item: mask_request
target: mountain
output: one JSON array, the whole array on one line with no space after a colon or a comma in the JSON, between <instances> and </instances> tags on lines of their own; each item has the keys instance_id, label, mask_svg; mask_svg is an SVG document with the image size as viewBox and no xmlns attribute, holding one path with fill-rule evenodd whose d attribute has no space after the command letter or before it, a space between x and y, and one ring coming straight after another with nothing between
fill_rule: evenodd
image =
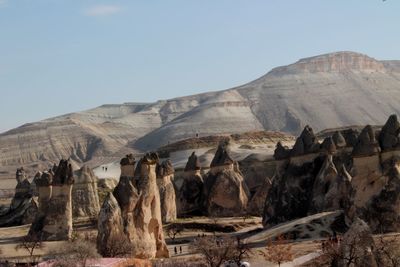
<instances>
[{"instance_id":1,"label":"mountain","mask_svg":"<svg viewBox=\"0 0 400 267\"><path fill-rule=\"evenodd\" d=\"M4 175L9 175L6 170L12 170L21 165L29 165L36 168L44 166L63 157L69 157L78 164L88 162L93 165L114 156L127 152L147 151L189 137L266 130L282 131L297 135L306 124L311 125L316 131L324 129L350 125L383 124L389 115L395 113L400 114L400 61L380 61L365 55L353 52L338 52L302 59L291 65L276 68L254 81L232 89L164 100L153 103L129 103L113 105L105 105L86 111L73 113L21 126L0 135L0 166Z\"/></svg>"}]
</instances>

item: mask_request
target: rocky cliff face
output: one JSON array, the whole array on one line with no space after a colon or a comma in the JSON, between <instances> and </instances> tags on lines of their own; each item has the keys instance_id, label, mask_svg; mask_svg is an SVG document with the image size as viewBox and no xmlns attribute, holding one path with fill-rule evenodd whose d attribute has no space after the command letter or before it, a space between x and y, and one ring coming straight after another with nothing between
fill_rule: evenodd
<instances>
[{"instance_id":1,"label":"rocky cliff face","mask_svg":"<svg viewBox=\"0 0 400 267\"><path fill-rule=\"evenodd\" d=\"M106 248L112 245L112 237L118 235L122 238L125 238L131 242L133 249L132 253L135 257L142 258L169 257L169 253L165 243L162 227L160 197L158 188L156 182L156 166L159 160L157 154L151 153L145 155L138 163L135 171L134 168L135 161L131 154L121 160L121 171L122 175L119 183L112 193L106 199L102 206L99 217L99 221L97 243L98 250L104 256L108 256Z\"/></svg>"},{"instance_id":2,"label":"rocky cliff face","mask_svg":"<svg viewBox=\"0 0 400 267\"><path fill-rule=\"evenodd\" d=\"M0 135L0 167L9 171L8 176L19 166L23 165L28 167L35 164L43 164L69 157L78 164L94 162L101 157L113 155L122 149L132 151L132 149L148 150L189 137L260 130L264 129L289 132L298 134L305 125L312 125L316 131L328 128L350 125L381 125L390 114L397 112L397 104L400 100L399 86L400 70L396 61L384 62L353 52L340 52L303 59L288 66L276 68L261 78L239 87L224 91L207 93L144 104L128 103L120 105L106 105L86 111L74 113L25 125Z\"/></svg>"},{"instance_id":3,"label":"rocky cliff face","mask_svg":"<svg viewBox=\"0 0 400 267\"><path fill-rule=\"evenodd\" d=\"M396 116L391 116L381 130L376 131L370 126L365 127L354 142L350 139L346 140L349 132L341 134L335 132L332 137L326 138L319 150L286 158L280 161L270 189L267 194L264 212L264 225L269 226L292 219L323 211L335 210L339 209L344 210L349 221L360 218L366 221L374 232L391 232L400 230L398 213L400 200L399 163L400 150L396 149L398 141L398 122ZM282 147L277 146L275 157L281 158ZM287 155L293 155L292 150L286 149ZM296 143L305 138L303 133ZM378 136L379 143L375 138Z\"/></svg>"}]
</instances>

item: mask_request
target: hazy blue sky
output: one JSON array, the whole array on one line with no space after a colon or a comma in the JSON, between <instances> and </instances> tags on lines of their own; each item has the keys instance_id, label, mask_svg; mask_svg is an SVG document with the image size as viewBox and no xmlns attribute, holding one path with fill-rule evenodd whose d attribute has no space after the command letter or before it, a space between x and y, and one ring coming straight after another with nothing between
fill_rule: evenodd
<instances>
[{"instance_id":1,"label":"hazy blue sky","mask_svg":"<svg viewBox=\"0 0 400 267\"><path fill-rule=\"evenodd\" d=\"M65 113L87 109L106 103L112 103L152 101L208 91L225 89L248 82L264 74L274 67L291 63L301 58L328 52L343 50L358 51L379 59L400 59L400 0L394 0L287 0L180 0L124 0L106 1L84 0L0 0L0 132L25 123Z\"/></svg>"}]
</instances>

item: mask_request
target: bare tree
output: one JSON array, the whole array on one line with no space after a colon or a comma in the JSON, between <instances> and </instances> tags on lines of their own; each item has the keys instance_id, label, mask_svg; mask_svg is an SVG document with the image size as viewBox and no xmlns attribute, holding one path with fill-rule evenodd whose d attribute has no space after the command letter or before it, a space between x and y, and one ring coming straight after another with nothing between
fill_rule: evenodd
<instances>
[{"instance_id":1,"label":"bare tree","mask_svg":"<svg viewBox=\"0 0 400 267\"><path fill-rule=\"evenodd\" d=\"M54 255L57 262L55 265L56 267L77 266L81 266L85 267L88 259L95 259L101 257L97 252L95 244L91 242L84 240L77 240L73 242L69 242L63 245L54 251L50 252L50 255Z\"/></svg>"},{"instance_id":2,"label":"bare tree","mask_svg":"<svg viewBox=\"0 0 400 267\"><path fill-rule=\"evenodd\" d=\"M399 267L400 265L400 241L397 236L388 236L386 237L382 235L377 239L376 244L376 253L379 261L382 266L395 267Z\"/></svg>"},{"instance_id":3,"label":"bare tree","mask_svg":"<svg viewBox=\"0 0 400 267\"><path fill-rule=\"evenodd\" d=\"M236 240L236 245L235 243L233 258L232 258L240 267L241 262L245 259L249 257L250 255L251 254L249 245L241 240L240 237L237 237Z\"/></svg>"},{"instance_id":4,"label":"bare tree","mask_svg":"<svg viewBox=\"0 0 400 267\"><path fill-rule=\"evenodd\" d=\"M114 234L109 237L107 248L104 249L102 253L106 254L102 256L113 257L127 257L132 255L133 250L133 246L128 238L122 234Z\"/></svg>"},{"instance_id":5,"label":"bare tree","mask_svg":"<svg viewBox=\"0 0 400 267\"><path fill-rule=\"evenodd\" d=\"M348 235L345 240L341 241L341 239L335 237L328 240L322 243L323 256L327 258L331 266L341 265L346 266L364 266L364 264L367 254L376 254L372 246L374 242L371 236L354 234L355 235Z\"/></svg>"},{"instance_id":6,"label":"bare tree","mask_svg":"<svg viewBox=\"0 0 400 267\"><path fill-rule=\"evenodd\" d=\"M246 222L247 219L251 219L253 217L251 215L247 214L246 213L243 217L243 222Z\"/></svg>"},{"instance_id":7,"label":"bare tree","mask_svg":"<svg viewBox=\"0 0 400 267\"><path fill-rule=\"evenodd\" d=\"M239 240L227 236L221 237L214 235L212 236L206 236L195 239L192 243L189 248L193 253L198 253L202 255L208 266L213 267L218 267L226 261L234 261L238 263L244 258L248 256L249 250L248 246Z\"/></svg>"},{"instance_id":8,"label":"bare tree","mask_svg":"<svg viewBox=\"0 0 400 267\"><path fill-rule=\"evenodd\" d=\"M171 225L167 227L167 234L168 236L172 241L174 244L177 235L181 234L182 230L183 232L183 227L180 225L175 224L171 224Z\"/></svg>"},{"instance_id":9,"label":"bare tree","mask_svg":"<svg viewBox=\"0 0 400 267\"><path fill-rule=\"evenodd\" d=\"M282 236L278 236L275 242L270 241L265 249L265 251L260 251L261 255L263 255L266 260L270 262L278 264L278 266L285 262L292 261L293 259L292 245L286 241L284 237L281 235Z\"/></svg>"},{"instance_id":10,"label":"bare tree","mask_svg":"<svg viewBox=\"0 0 400 267\"><path fill-rule=\"evenodd\" d=\"M27 235L22 238L21 242L20 242L15 246L15 250L19 250L21 249L25 250L28 254L30 258L30 262L31 261L29 264L30 267L32 263L35 264L35 258L36 258L34 254L36 250L44 247L43 240L41 236L39 235L35 235L31 234L33 235Z\"/></svg>"}]
</instances>

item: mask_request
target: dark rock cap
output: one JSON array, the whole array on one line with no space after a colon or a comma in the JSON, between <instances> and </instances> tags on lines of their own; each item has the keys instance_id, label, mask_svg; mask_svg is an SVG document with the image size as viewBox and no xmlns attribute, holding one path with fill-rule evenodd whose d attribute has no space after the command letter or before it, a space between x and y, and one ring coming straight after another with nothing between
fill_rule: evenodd
<instances>
[{"instance_id":1,"label":"dark rock cap","mask_svg":"<svg viewBox=\"0 0 400 267\"><path fill-rule=\"evenodd\" d=\"M397 116L393 113L388 119L384 126L383 126L378 138L379 140L380 147L384 150L389 150L394 149L399 147L399 142L400 124L398 121Z\"/></svg>"},{"instance_id":2,"label":"dark rock cap","mask_svg":"<svg viewBox=\"0 0 400 267\"><path fill-rule=\"evenodd\" d=\"M45 172L41 173L37 173L35 176L33 181L35 182L36 186L41 187L45 186L49 186L51 185L53 181L53 177L52 173L48 172Z\"/></svg>"},{"instance_id":3,"label":"dark rock cap","mask_svg":"<svg viewBox=\"0 0 400 267\"><path fill-rule=\"evenodd\" d=\"M70 164L69 160L65 160L64 159L60 160L59 165L55 168L54 173L53 181L53 185L57 185L72 184L74 183L73 169L71 164Z\"/></svg>"},{"instance_id":4,"label":"dark rock cap","mask_svg":"<svg viewBox=\"0 0 400 267\"><path fill-rule=\"evenodd\" d=\"M201 168L200 163L196 154L194 151L188 159L188 161L185 167L184 171L189 171L200 170Z\"/></svg>"},{"instance_id":5,"label":"dark rock cap","mask_svg":"<svg viewBox=\"0 0 400 267\"><path fill-rule=\"evenodd\" d=\"M26 181L26 177L25 172L23 167L19 168L18 168L16 172L16 177L17 183L20 183L24 181L25 179Z\"/></svg>"},{"instance_id":6,"label":"dark rock cap","mask_svg":"<svg viewBox=\"0 0 400 267\"><path fill-rule=\"evenodd\" d=\"M290 157L290 149L288 147L281 145L283 144L279 141L276 146L275 150L274 151L274 156L275 160L280 160L285 159Z\"/></svg>"},{"instance_id":7,"label":"dark rock cap","mask_svg":"<svg viewBox=\"0 0 400 267\"><path fill-rule=\"evenodd\" d=\"M157 178L161 178L172 174L174 173L174 169L170 160L165 160L160 164L158 164L156 170Z\"/></svg>"},{"instance_id":8,"label":"dark rock cap","mask_svg":"<svg viewBox=\"0 0 400 267\"><path fill-rule=\"evenodd\" d=\"M335 153L336 151L336 147L335 142L334 142L332 137L329 137L325 138L321 145L321 150L325 151L329 153Z\"/></svg>"},{"instance_id":9,"label":"dark rock cap","mask_svg":"<svg viewBox=\"0 0 400 267\"><path fill-rule=\"evenodd\" d=\"M226 148L227 148L227 144L225 143L224 143L219 144L219 145L215 155L210 165L210 167L221 166L233 164L234 162L233 160L229 155Z\"/></svg>"},{"instance_id":10,"label":"dark rock cap","mask_svg":"<svg viewBox=\"0 0 400 267\"><path fill-rule=\"evenodd\" d=\"M373 128L369 125L367 125L362 131L358 137L357 142L354 148L353 149L352 155L355 156L370 156L380 152L380 149L378 144L375 138L375 134Z\"/></svg>"},{"instance_id":11,"label":"dark rock cap","mask_svg":"<svg viewBox=\"0 0 400 267\"><path fill-rule=\"evenodd\" d=\"M314 133L312 128L310 126L306 125L300 136L297 139L294 146L293 147L290 154L292 156L298 156L303 155L309 153L317 152L318 151L320 146Z\"/></svg>"},{"instance_id":12,"label":"dark rock cap","mask_svg":"<svg viewBox=\"0 0 400 267\"><path fill-rule=\"evenodd\" d=\"M129 154L127 155L123 158L121 159L120 164L121 166L130 165L135 165L135 157L134 159L133 154Z\"/></svg>"},{"instance_id":13,"label":"dark rock cap","mask_svg":"<svg viewBox=\"0 0 400 267\"><path fill-rule=\"evenodd\" d=\"M335 145L337 148L341 148L346 147L347 143L346 144L346 139L344 137L341 133L342 132L336 131L332 136L333 142L334 140Z\"/></svg>"}]
</instances>

